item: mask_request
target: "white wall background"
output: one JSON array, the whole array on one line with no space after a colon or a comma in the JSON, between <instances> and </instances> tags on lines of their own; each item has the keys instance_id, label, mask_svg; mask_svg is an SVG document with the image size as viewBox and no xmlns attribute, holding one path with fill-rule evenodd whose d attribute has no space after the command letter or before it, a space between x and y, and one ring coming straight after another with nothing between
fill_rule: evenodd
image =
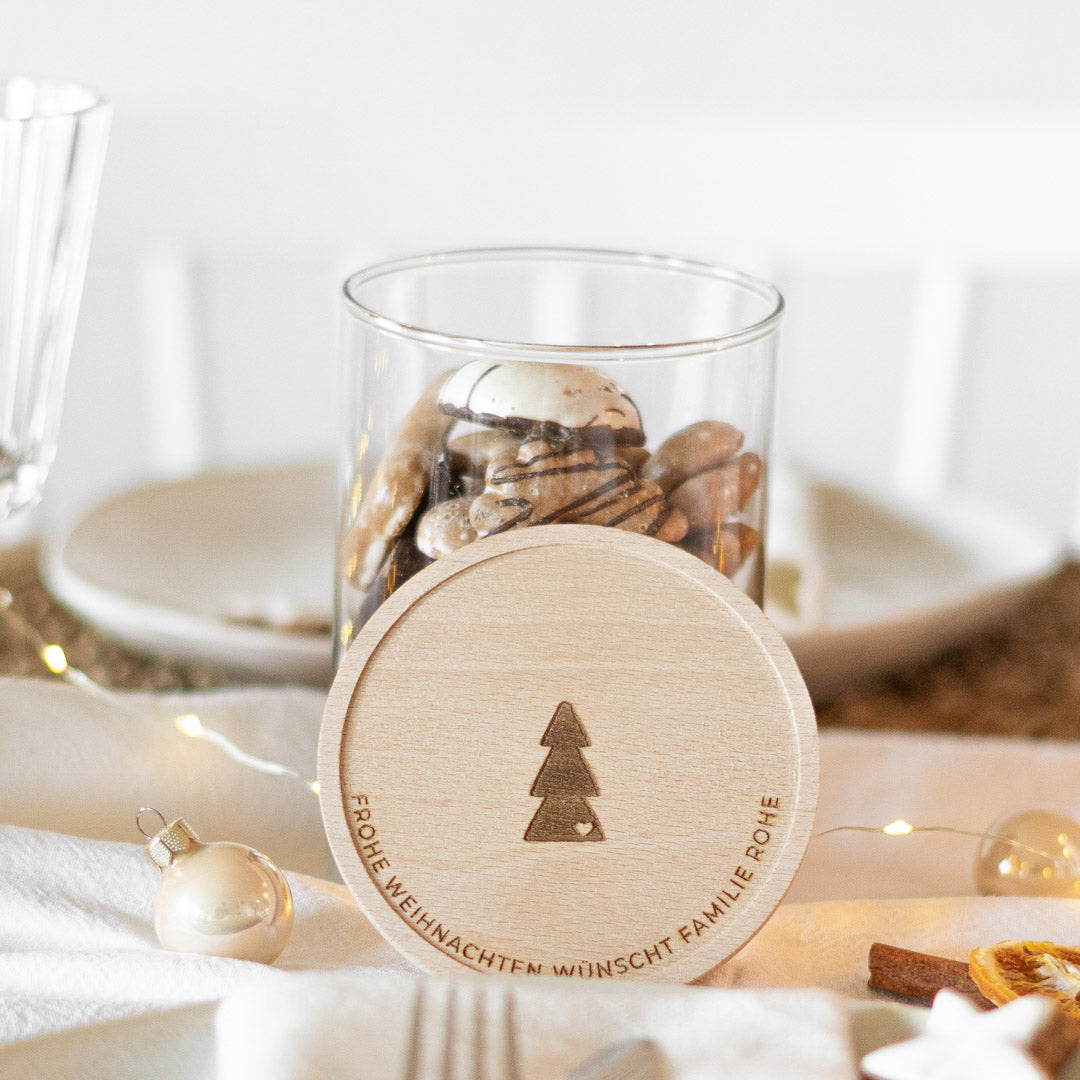
<instances>
[{"instance_id":1,"label":"white wall background","mask_svg":"<svg viewBox=\"0 0 1080 1080\"><path fill-rule=\"evenodd\" d=\"M560 243L657 250L740 264L776 277L789 302L777 433L783 453L890 494L961 490L1013 508L1045 527L1080 538L1080 63L1080 5L1063 2L799 0L682 0L325 2L7 0L0 22L0 70L64 75L97 85L115 101L116 112L51 498L54 513L66 513L118 487L195 468L333 456L337 287L346 270L386 256L483 244Z\"/></svg>"}]
</instances>

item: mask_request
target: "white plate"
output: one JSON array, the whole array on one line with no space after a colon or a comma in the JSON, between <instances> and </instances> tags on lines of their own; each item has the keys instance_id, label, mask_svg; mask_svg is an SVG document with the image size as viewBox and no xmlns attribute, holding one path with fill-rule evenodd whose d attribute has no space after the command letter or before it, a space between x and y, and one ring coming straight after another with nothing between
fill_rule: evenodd
<instances>
[{"instance_id":1,"label":"white plate","mask_svg":"<svg viewBox=\"0 0 1080 1080\"><path fill-rule=\"evenodd\" d=\"M42 568L49 589L64 604L110 636L133 647L183 661L210 662L256 679L328 685L332 675L329 626L332 606L336 496L333 466L320 464L245 471L205 473L189 479L144 486L109 499L84 516L64 538L48 545Z\"/></svg>"},{"instance_id":2,"label":"white plate","mask_svg":"<svg viewBox=\"0 0 1080 1080\"><path fill-rule=\"evenodd\" d=\"M200 475L183 481L150 485L113 497L90 512L47 555L43 571L54 594L93 625L132 646L181 660L210 661L257 678L327 685L331 676L329 634L286 629L295 621L331 622L336 499L333 466L321 464ZM921 506L898 506L835 484L778 473L773 482L767 611L787 639L814 698L820 701L867 677L922 660L1002 616L1032 590L1063 556L1060 542L995 509L956 500Z\"/></svg>"},{"instance_id":3,"label":"white plate","mask_svg":"<svg viewBox=\"0 0 1080 1080\"><path fill-rule=\"evenodd\" d=\"M931 503L895 504L827 481L781 474L773 489L766 610L786 638L815 700L825 700L865 679L928 659L968 635L999 620L1026 597L1064 556L1063 542L998 509L955 497Z\"/></svg>"}]
</instances>

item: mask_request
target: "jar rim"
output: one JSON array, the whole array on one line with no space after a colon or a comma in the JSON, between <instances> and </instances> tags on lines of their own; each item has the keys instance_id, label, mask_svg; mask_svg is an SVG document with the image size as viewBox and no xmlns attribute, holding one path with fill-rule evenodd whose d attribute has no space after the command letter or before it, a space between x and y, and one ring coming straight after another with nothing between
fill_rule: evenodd
<instances>
[{"instance_id":1,"label":"jar rim","mask_svg":"<svg viewBox=\"0 0 1080 1080\"><path fill-rule=\"evenodd\" d=\"M346 310L355 318L385 333L417 341L433 347L476 354L504 355L510 352L521 358L596 361L605 357L622 360L650 360L671 356L730 350L767 336L776 329L784 309L784 299L778 289L769 282L733 268L680 257L607 249L527 246L460 249L381 262L349 275L343 285ZM553 344L484 338L426 328L379 312L361 300L358 294L365 285L383 278L425 268L516 260L522 262L567 262L645 268L718 281L764 300L768 307L767 314L754 322L722 334L676 341L594 345Z\"/></svg>"}]
</instances>

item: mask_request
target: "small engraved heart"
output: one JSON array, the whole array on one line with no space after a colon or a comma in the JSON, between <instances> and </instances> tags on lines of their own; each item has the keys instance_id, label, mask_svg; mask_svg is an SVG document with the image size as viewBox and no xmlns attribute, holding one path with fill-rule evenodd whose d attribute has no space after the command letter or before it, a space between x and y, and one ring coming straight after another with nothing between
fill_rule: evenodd
<instances>
[{"instance_id":1,"label":"small engraved heart","mask_svg":"<svg viewBox=\"0 0 1080 1080\"><path fill-rule=\"evenodd\" d=\"M592 822L576 822L574 825L575 831L581 836L585 836L592 832L594 825Z\"/></svg>"}]
</instances>

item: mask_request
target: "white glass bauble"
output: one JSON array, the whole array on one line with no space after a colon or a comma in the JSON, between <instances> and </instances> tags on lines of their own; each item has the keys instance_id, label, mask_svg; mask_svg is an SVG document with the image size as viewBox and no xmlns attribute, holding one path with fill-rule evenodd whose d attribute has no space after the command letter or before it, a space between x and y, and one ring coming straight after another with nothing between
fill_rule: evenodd
<instances>
[{"instance_id":1,"label":"white glass bauble","mask_svg":"<svg viewBox=\"0 0 1080 1080\"><path fill-rule=\"evenodd\" d=\"M161 830L146 847L149 857L163 871L154 909L155 930L162 945L166 949L271 963L280 955L290 936L293 923L293 903L290 889L280 870L265 856L243 844L227 842L203 843L181 818Z\"/></svg>"},{"instance_id":2,"label":"white glass bauble","mask_svg":"<svg viewBox=\"0 0 1080 1080\"><path fill-rule=\"evenodd\" d=\"M981 895L1080 898L1080 824L1063 814L1042 810L1027 810L1006 817L989 829L992 839L985 839L980 843L975 862L975 884Z\"/></svg>"}]
</instances>

